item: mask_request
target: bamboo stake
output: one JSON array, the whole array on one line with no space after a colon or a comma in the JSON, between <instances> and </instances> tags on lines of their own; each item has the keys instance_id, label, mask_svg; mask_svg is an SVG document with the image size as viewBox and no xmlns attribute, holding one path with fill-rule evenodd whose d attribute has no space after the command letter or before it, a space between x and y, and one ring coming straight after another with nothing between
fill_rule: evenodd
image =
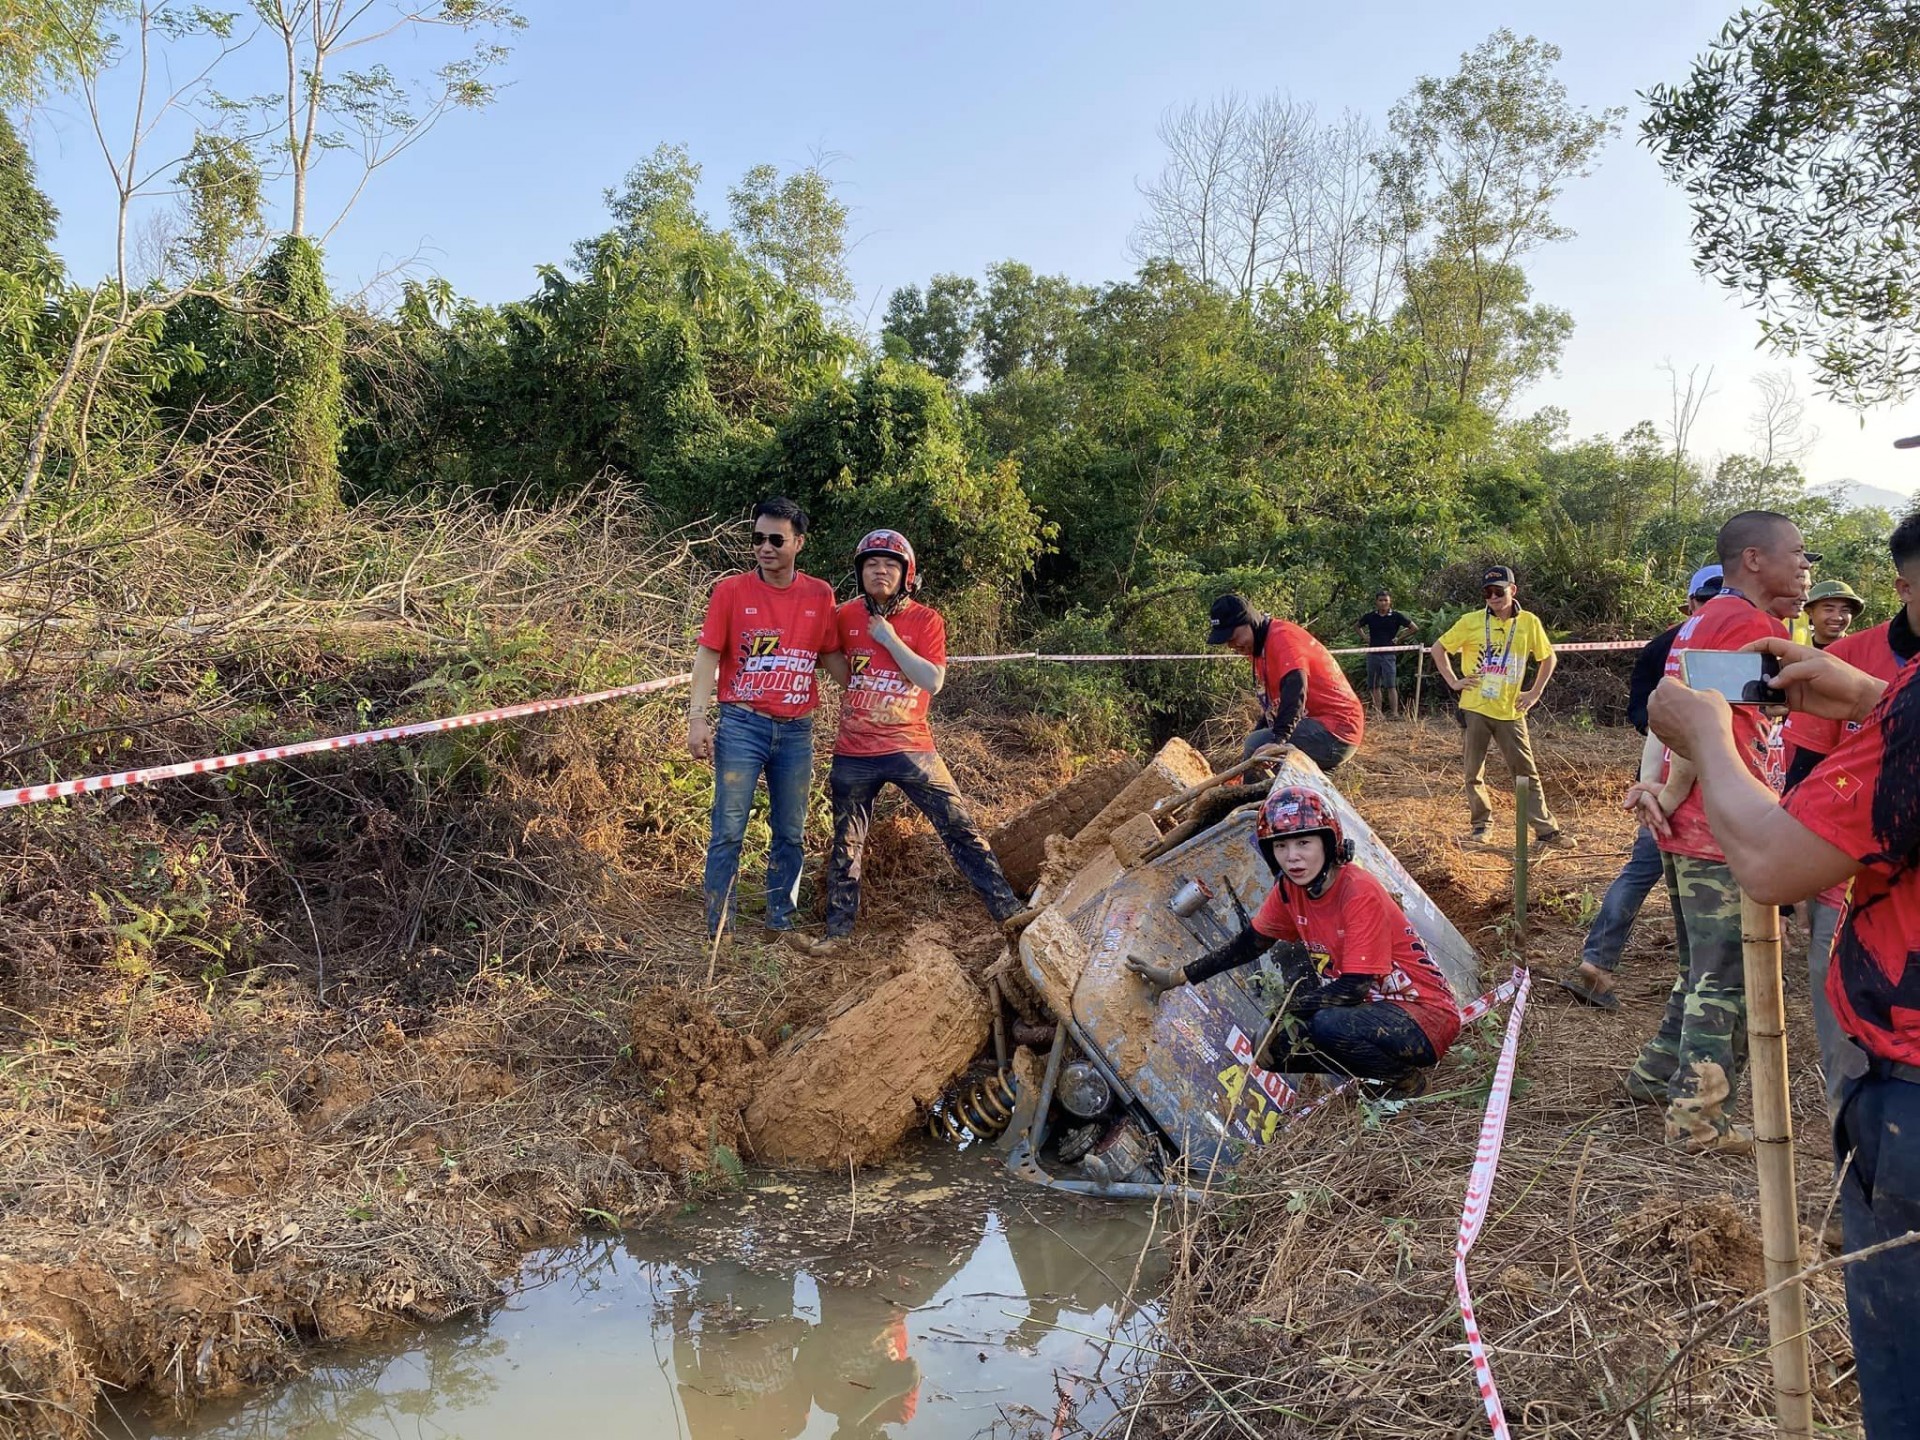
<instances>
[{"instance_id":1,"label":"bamboo stake","mask_svg":"<svg viewBox=\"0 0 1920 1440\"><path fill-rule=\"evenodd\" d=\"M1786 1050L1779 913L1776 906L1759 904L1741 893L1743 952L1765 1279L1769 1287L1780 1286L1768 1301L1770 1348L1779 1435L1804 1440L1812 1436L1807 1310L1804 1283L1782 1284L1801 1272Z\"/></svg>"},{"instance_id":2,"label":"bamboo stake","mask_svg":"<svg viewBox=\"0 0 1920 1440\"><path fill-rule=\"evenodd\" d=\"M1514 780L1515 832L1513 910L1518 941L1523 953L1528 929L1529 851L1529 826L1531 783L1528 777L1522 776Z\"/></svg>"},{"instance_id":3,"label":"bamboo stake","mask_svg":"<svg viewBox=\"0 0 1920 1440\"><path fill-rule=\"evenodd\" d=\"M1413 719L1416 724L1424 724L1421 712L1421 699L1425 660L1428 654L1424 646L1418 650L1416 665L1416 681L1413 699Z\"/></svg>"}]
</instances>

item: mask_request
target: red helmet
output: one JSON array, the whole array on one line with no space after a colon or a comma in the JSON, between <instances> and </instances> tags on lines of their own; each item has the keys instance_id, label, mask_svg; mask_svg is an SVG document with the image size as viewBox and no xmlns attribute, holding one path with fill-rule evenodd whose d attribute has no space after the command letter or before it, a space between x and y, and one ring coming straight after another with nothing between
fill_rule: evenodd
<instances>
[{"instance_id":1,"label":"red helmet","mask_svg":"<svg viewBox=\"0 0 1920 1440\"><path fill-rule=\"evenodd\" d=\"M876 555L884 555L901 561L905 567L901 593L906 595L917 589L918 581L915 554L909 541L899 532L889 529L878 529L868 533L859 543L854 559L856 579L865 558Z\"/></svg>"},{"instance_id":2,"label":"red helmet","mask_svg":"<svg viewBox=\"0 0 1920 1440\"><path fill-rule=\"evenodd\" d=\"M1256 828L1257 843L1271 866L1277 871L1274 847L1279 840L1294 836L1318 833L1326 836L1326 855L1328 865L1350 862L1353 855L1352 843L1345 838L1337 813L1321 794L1307 787L1289 786L1273 790L1260 807Z\"/></svg>"}]
</instances>

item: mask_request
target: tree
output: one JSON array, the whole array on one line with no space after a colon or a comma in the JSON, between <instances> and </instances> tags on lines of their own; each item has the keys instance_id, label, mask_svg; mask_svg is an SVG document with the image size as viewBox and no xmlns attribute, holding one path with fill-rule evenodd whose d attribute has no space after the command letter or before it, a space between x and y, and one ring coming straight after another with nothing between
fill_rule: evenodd
<instances>
[{"instance_id":1,"label":"tree","mask_svg":"<svg viewBox=\"0 0 1920 1440\"><path fill-rule=\"evenodd\" d=\"M1396 235L1407 317L1423 336L1437 340L1430 390L1460 406L1491 400L1496 411L1505 398L1552 365L1569 322L1528 306L1530 288L1518 263L1535 249L1573 234L1553 218L1552 207L1568 180L1587 174L1603 142L1618 129L1619 109L1594 113L1572 104L1554 69L1561 57L1557 47L1501 29L1462 58L1460 70L1445 80L1423 76L1390 114L1391 148L1378 156L1389 221Z\"/></svg>"},{"instance_id":2,"label":"tree","mask_svg":"<svg viewBox=\"0 0 1920 1440\"><path fill-rule=\"evenodd\" d=\"M1371 158L1377 140L1365 119L1349 113L1337 125L1321 126L1311 106L1277 94L1253 103L1232 92L1205 105L1191 104L1163 115L1156 131L1168 155L1159 176L1143 191L1149 211L1133 232L1133 249L1142 260L1170 259L1207 284L1220 286L1246 300L1292 273L1346 293L1372 314L1380 303L1382 278L1377 179Z\"/></svg>"},{"instance_id":3,"label":"tree","mask_svg":"<svg viewBox=\"0 0 1920 1440\"><path fill-rule=\"evenodd\" d=\"M409 149L451 109L480 109L494 100L498 88L486 77L509 54L503 38L526 24L508 5L482 0L442 0L418 7L401 0L251 0L252 6L284 56L286 90L254 99L253 106L278 117L291 187L289 234L300 238L308 233L309 179L320 152L357 147L363 169L342 216L375 171ZM434 31L450 32L472 41L470 49L436 69L430 81L415 85L400 79L383 63L375 61L358 70L337 68L401 37L418 44Z\"/></svg>"},{"instance_id":4,"label":"tree","mask_svg":"<svg viewBox=\"0 0 1920 1440\"><path fill-rule=\"evenodd\" d=\"M1092 292L1062 276L1041 276L1023 263L1009 260L989 267L986 297L979 312L983 373L990 382L999 382L1023 370L1056 368L1064 364L1069 343L1080 327L1080 311Z\"/></svg>"},{"instance_id":5,"label":"tree","mask_svg":"<svg viewBox=\"0 0 1920 1440\"><path fill-rule=\"evenodd\" d=\"M51 260L57 211L38 187L32 160L11 121L0 111L0 272L16 274Z\"/></svg>"},{"instance_id":6,"label":"tree","mask_svg":"<svg viewBox=\"0 0 1920 1440\"><path fill-rule=\"evenodd\" d=\"M245 141L217 133L200 134L175 180L181 188L186 227L173 248L173 259L195 279L221 288L249 268L249 251L260 244L267 232L263 209L263 177L257 160Z\"/></svg>"},{"instance_id":7,"label":"tree","mask_svg":"<svg viewBox=\"0 0 1920 1440\"><path fill-rule=\"evenodd\" d=\"M101 26L110 18L109 6L98 0L0 0L0 108L36 106L48 90L66 89L76 81L83 66L100 64L111 42Z\"/></svg>"},{"instance_id":8,"label":"tree","mask_svg":"<svg viewBox=\"0 0 1920 1440\"><path fill-rule=\"evenodd\" d=\"M1806 408L1789 370L1762 372L1753 379L1759 402L1749 421L1749 431L1755 443L1757 458L1764 467L1797 463L1805 458L1819 438L1819 429L1806 425Z\"/></svg>"},{"instance_id":9,"label":"tree","mask_svg":"<svg viewBox=\"0 0 1920 1440\"><path fill-rule=\"evenodd\" d=\"M248 399L260 418L256 431L270 475L288 485L293 509L315 518L337 509L340 497L338 459L341 439L344 323L332 305L320 255L312 242L292 234L280 240L251 282L254 310L242 319L236 364Z\"/></svg>"},{"instance_id":10,"label":"tree","mask_svg":"<svg viewBox=\"0 0 1920 1440\"><path fill-rule=\"evenodd\" d=\"M979 286L974 279L951 274L937 274L930 280L924 295L916 284L895 290L889 300L881 334L888 353L920 364L957 386L965 383L972 375L970 356L981 339Z\"/></svg>"},{"instance_id":11,"label":"tree","mask_svg":"<svg viewBox=\"0 0 1920 1440\"><path fill-rule=\"evenodd\" d=\"M1669 380L1670 404L1665 434L1668 446L1669 481L1669 516L1676 516L1679 510L1683 484L1689 473L1690 436L1704 405L1712 395L1713 366L1708 367L1704 378L1700 377L1698 365L1689 368L1683 384L1676 366L1670 360L1662 363L1661 368Z\"/></svg>"},{"instance_id":12,"label":"tree","mask_svg":"<svg viewBox=\"0 0 1920 1440\"><path fill-rule=\"evenodd\" d=\"M698 209L695 196L704 168L692 160L685 145L663 143L628 170L620 187L602 192L618 236L632 248L658 247L670 251L713 233L706 216ZM587 240L576 245L576 260L584 268L590 264L597 241Z\"/></svg>"},{"instance_id":13,"label":"tree","mask_svg":"<svg viewBox=\"0 0 1920 1440\"><path fill-rule=\"evenodd\" d=\"M1920 10L1905 0L1777 0L1735 15L1680 85L1653 88L1641 136L1691 203L1696 266L1757 309L1765 342L1781 354L1809 353L1823 389L1861 406L1904 397L1920 378L1920 342L1915 339L1920 291L1920 178L1912 159L1920 150Z\"/></svg>"},{"instance_id":14,"label":"tree","mask_svg":"<svg viewBox=\"0 0 1920 1440\"><path fill-rule=\"evenodd\" d=\"M750 168L728 195L733 231L749 257L767 266L791 288L822 303L848 304L855 293L845 265L848 210L819 166L813 165L782 180L775 166L763 163Z\"/></svg>"}]
</instances>

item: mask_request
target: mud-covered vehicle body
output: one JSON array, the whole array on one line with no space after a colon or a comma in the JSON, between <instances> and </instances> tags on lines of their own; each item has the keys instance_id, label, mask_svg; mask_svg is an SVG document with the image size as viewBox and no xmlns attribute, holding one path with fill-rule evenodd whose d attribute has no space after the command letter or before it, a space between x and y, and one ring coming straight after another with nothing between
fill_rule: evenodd
<instances>
[{"instance_id":1,"label":"mud-covered vehicle body","mask_svg":"<svg viewBox=\"0 0 1920 1440\"><path fill-rule=\"evenodd\" d=\"M1253 841L1257 805L1248 802L1170 848L1149 846L1147 859L1124 843L1101 845L1053 895L1040 894L1046 907L1021 934L1012 962L1056 1024L1047 1052L1020 1050L994 1094L1012 1113L999 1140L1010 1170L1033 1182L1090 1194L1144 1194L1168 1184L1198 1186L1235 1165L1250 1147L1280 1142L1301 1098L1285 1077L1252 1066L1277 998L1265 961L1160 996L1124 965L1130 952L1168 963L1188 962L1234 936L1274 882ZM1355 861L1387 884L1462 1002L1473 993L1479 970L1474 951L1324 774L1305 756L1290 751L1271 784L1309 786L1329 799L1355 847ZM1241 786L1227 801L1258 798Z\"/></svg>"}]
</instances>

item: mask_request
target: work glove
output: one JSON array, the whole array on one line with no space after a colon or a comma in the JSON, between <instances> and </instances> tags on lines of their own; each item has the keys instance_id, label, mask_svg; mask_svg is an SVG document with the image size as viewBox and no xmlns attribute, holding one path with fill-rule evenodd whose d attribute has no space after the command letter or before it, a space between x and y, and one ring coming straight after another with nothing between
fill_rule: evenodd
<instances>
[{"instance_id":1,"label":"work glove","mask_svg":"<svg viewBox=\"0 0 1920 1440\"><path fill-rule=\"evenodd\" d=\"M1157 998L1158 994L1187 983L1183 967L1157 965L1136 955L1129 954L1125 962L1126 968L1146 981L1153 987Z\"/></svg>"}]
</instances>

